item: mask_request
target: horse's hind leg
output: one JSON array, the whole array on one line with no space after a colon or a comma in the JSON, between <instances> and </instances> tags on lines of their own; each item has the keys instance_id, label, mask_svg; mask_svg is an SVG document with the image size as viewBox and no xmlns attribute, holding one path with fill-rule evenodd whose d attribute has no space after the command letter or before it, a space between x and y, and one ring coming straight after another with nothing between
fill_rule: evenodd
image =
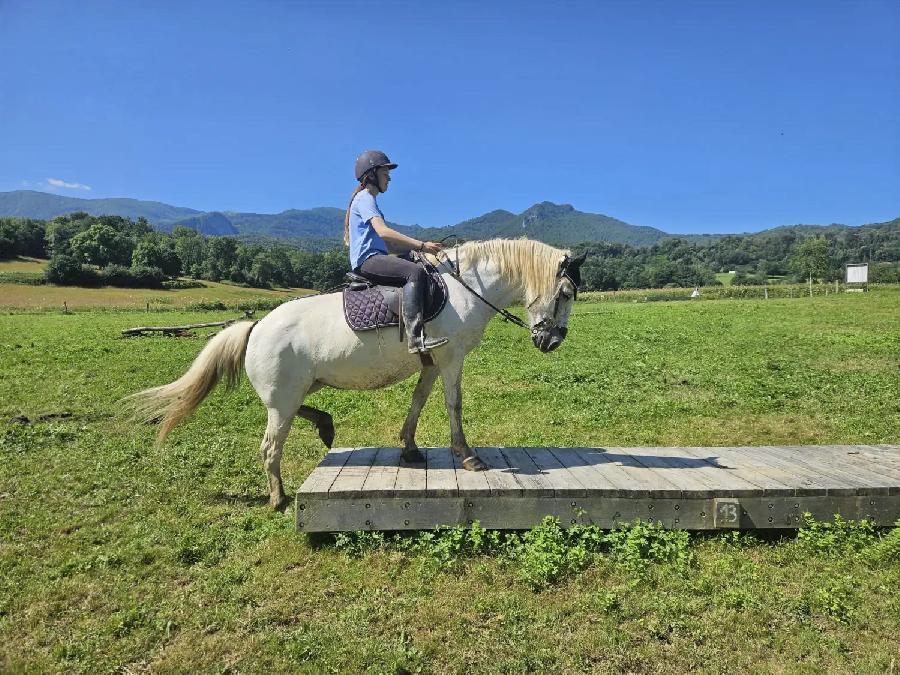
<instances>
[{"instance_id":1,"label":"horse's hind leg","mask_svg":"<svg viewBox=\"0 0 900 675\"><path fill-rule=\"evenodd\" d=\"M335 433L332 416L328 413L307 405L303 405L297 410L297 415L312 422L316 426L318 434L320 438L327 448L331 449L334 439Z\"/></svg>"},{"instance_id":2,"label":"horse's hind leg","mask_svg":"<svg viewBox=\"0 0 900 675\"><path fill-rule=\"evenodd\" d=\"M268 420L266 430L261 445L261 453L269 483L270 495L270 505L276 510L285 500L285 496L280 469L283 446L290 429L294 415L292 411L286 414L276 408L269 407L268 412Z\"/></svg>"}]
</instances>

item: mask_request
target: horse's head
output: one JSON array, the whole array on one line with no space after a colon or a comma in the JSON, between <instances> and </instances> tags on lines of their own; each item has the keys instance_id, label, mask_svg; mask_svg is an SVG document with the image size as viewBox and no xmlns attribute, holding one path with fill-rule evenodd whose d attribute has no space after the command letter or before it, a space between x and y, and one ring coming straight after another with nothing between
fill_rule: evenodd
<instances>
[{"instance_id":1,"label":"horse's head","mask_svg":"<svg viewBox=\"0 0 900 675\"><path fill-rule=\"evenodd\" d=\"M555 350L566 337L568 329L567 325L572 306L577 296L577 288L581 281L580 268L586 258L586 254L574 258L564 257L560 263L556 276L555 292L549 300L536 299L528 306L529 320L533 343L540 351L545 353Z\"/></svg>"}]
</instances>

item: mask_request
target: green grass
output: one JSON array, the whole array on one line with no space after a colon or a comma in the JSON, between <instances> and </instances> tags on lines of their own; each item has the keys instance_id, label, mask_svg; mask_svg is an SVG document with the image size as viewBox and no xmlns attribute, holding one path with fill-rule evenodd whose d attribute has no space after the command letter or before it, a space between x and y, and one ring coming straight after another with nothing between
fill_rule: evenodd
<instances>
[{"instance_id":1,"label":"green grass","mask_svg":"<svg viewBox=\"0 0 900 675\"><path fill-rule=\"evenodd\" d=\"M12 309L0 321L0 671L122 671L489 672L524 671L887 672L900 658L900 546L897 529L879 533L864 524L810 524L800 537L768 540L737 534L709 536L664 532L646 524L614 534L586 528L565 532L549 521L525 536L455 530L411 536L349 535L321 542L295 534L289 515L270 512L258 451L266 414L246 381L229 396L217 391L162 449L152 447L152 427L132 428L117 416L120 396L177 378L205 344L204 337L121 339L120 329L146 323L146 312L100 310L59 312ZM740 445L806 443L897 443L900 390L900 289L884 288L865 294L757 301L626 303L578 303L566 344L553 354L540 355L522 330L496 320L466 365L464 416L472 445ZM375 392L320 391L309 402L334 414L338 445L394 445L414 382ZM300 419L287 442L283 471L288 492L296 489L324 452L314 430ZM422 414L421 445L447 445L447 417L437 391ZM230 318L234 312L170 312L166 324ZM61 412L73 417L23 425L6 420Z\"/></svg>"},{"instance_id":2,"label":"green grass","mask_svg":"<svg viewBox=\"0 0 900 675\"><path fill-rule=\"evenodd\" d=\"M718 281L724 286L731 286L734 275L725 271L724 273L716 273L715 276Z\"/></svg>"}]
</instances>

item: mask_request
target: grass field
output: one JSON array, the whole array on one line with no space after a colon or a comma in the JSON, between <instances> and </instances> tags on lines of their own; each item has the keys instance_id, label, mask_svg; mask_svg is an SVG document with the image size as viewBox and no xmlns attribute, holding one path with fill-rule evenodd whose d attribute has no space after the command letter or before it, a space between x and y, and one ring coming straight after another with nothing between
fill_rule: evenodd
<instances>
[{"instance_id":1,"label":"grass field","mask_svg":"<svg viewBox=\"0 0 900 675\"><path fill-rule=\"evenodd\" d=\"M724 273L716 273L715 276L719 283L725 286L730 286L732 282L734 275L725 271Z\"/></svg>"},{"instance_id":2,"label":"grass field","mask_svg":"<svg viewBox=\"0 0 900 675\"><path fill-rule=\"evenodd\" d=\"M588 531L566 535L549 523L522 538L450 531L396 539L366 535L311 541L292 531L291 515L270 512L258 451L266 414L246 380L231 394L216 392L162 449L152 447L153 428L131 426L120 417L119 397L178 377L205 344L204 336L120 338L120 329L147 323L147 312L95 308L71 313L12 307L3 294L0 339L0 670L96 672L194 671L209 672L562 672L895 672L900 662L900 528L878 533L860 525L814 525L797 538L759 539L749 535L703 536L661 532L644 525L614 536ZM466 364L463 414L472 445L741 445L807 443L897 443L900 412L900 288L886 288L863 294L757 301L622 303L579 302L564 347L548 356L537 352L521 329L496 321ZM338 445L394 445L414 382L375 392L319 391L309 402L334 414ZM282 469L288 493L296 489L324 452L314 430L300 419L288 440ZM436 392L422 414L420 445L446 445L449 433L442 400ZM165 313L166 324L230 318L234 312L172 312ZM71 413L71 418L36 419L52 413ZM7 422L24 415L33 423Z\"/></svg>"},{"instance_id":3,"label":"grass field","mask_svg":"<svg viewBox=\"0 0 900 675\"><path fill-rule=\"evenodd\" d=\"M20 256L13 258L0 260L0 273L5 272L19 272L42 273L47 264L47 260L43 259Z\"/></svg>"}]
</instances>

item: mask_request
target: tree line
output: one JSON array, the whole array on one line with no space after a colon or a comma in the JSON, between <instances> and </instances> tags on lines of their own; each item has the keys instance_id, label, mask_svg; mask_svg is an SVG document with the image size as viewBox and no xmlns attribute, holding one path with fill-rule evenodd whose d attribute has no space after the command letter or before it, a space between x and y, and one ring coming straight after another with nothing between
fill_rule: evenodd
<instances>
[{"instance_id":1,"label":"tree line","mask_svg":"<svg viewBox=\"0 0 900 675\"><path fill-rule=\"evenodd\" d=\"M734 272L732 284L760 285L772 282L773 278L789 283L812 280L831 281L842 279L846 263L870 263L869 278L872 282L900 283L900 218L889 223L852 228L843 227L815 228L784 228L752 235L691 239L672 237L646 247L600 242L583 244L572 248L577 253L587 252L589 256L581 271L587 289L594 290L703 286L717 284L715 273Z\"/></svg>"},{"instance_id":2,"label":"tree line","mask_svg":"<svg viewBox=\"0 0 900 675\"><path fill-rule=\"evenodd\" d=\"M339 286L348 267L346 248L338 247L323 251L309 251L289 245L248 243L233 237L204 236L189 228L177 227L170 233L156 232L147 220L73 213L48 221L20 218L0 218L0 258L27 256L51 259L46 269L46 280L58 284L157 287L179 277L236 283L256 287L297 287L323 290ZM776 277L788 282L813 280L830 281L841 278L846 263L870 262L870 281L900 282L900 219L888 223L854 228L835 227L822 229L785 228L753 235L694 239L672 237L650 246L639 247L605 242L586 243L573 247L575 255L586 251L590 256L582 269L585 290L706 286L715 285L717 272L734 272L733 284L766 284Z\"/></svg>"},{"instance_id":3,"label":"tree line","mask_svg":"<svg viewBox=\"0 0 900 675\"><path fill-rule=\"evenodd\" d=\"M289 287L327 289L340 284L348 267L346 251L338 248L323 252L311 252L288 246L244 243L233 237L206 237L189 228L177 227L170 233L157 232L144 217L135 221L119 216L92 216L85 213L73 213L47 221L17 218L0 218L0 259L19 255L50 259L45 276L52 283L75 285L105 285L147 287L161 287L166 281L180 277L190 277L197 280L226 281L256 287Z\"/></svg>"}]
</instances>

